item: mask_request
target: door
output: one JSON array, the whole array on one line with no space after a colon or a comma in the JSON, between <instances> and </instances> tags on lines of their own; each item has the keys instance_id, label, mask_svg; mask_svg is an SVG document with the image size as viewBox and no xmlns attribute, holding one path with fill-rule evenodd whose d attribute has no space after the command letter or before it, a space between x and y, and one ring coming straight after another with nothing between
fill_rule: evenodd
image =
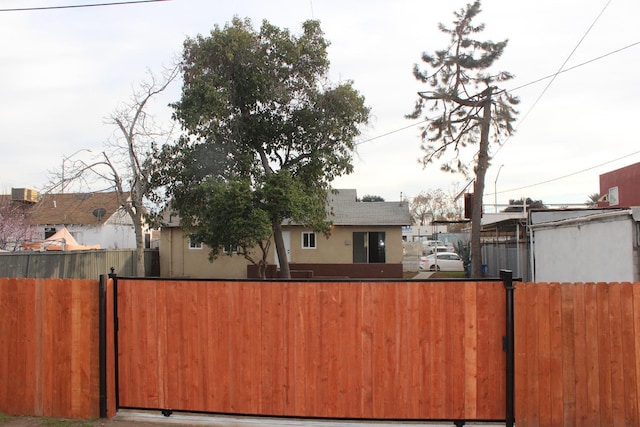
<instances>
[{"instance_id":1,"label":"door","mask_svg":"<svg viewBox=\"0 0 640 427\"><path fill-rule=\"evenodd\" d=\"M282 234L283 239L288 261L291 262L291 240L290 231L283 231ZM274 261L277 266L280 267L280 263L277 252L277 251L274 246Z\"/></svg>"}]
</instances>

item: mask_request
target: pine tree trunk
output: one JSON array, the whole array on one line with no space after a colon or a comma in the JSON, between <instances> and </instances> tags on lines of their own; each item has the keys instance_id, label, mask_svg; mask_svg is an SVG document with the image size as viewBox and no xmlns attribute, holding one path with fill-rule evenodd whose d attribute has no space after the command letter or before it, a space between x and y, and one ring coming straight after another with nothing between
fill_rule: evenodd
<instances>
[{"instance_id":1,"label":"pine tree trunk","mask_svg":"<svg viewBox=\"0 0 640 427\"><path fill-rule=\"evenodd\" d=\"M481 229L481 225L486 172L489 164L489 141L491 118L492 87L489 87L484 94L484 98L483 115L481 123L481 135L477 166L476 167L476 183L474 193L472 217L471 246L471 276L477 278L482 276Z\"/></svg>"}]
</instances>

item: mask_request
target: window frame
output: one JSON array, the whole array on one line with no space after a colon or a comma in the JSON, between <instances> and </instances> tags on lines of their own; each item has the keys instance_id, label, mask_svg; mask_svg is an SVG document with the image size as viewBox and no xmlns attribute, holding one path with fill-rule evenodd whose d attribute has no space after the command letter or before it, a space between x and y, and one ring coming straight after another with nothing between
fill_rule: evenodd
<instances>
[{"instance_id":1,"label":"window frame","mask_svg":"<svg viewBox=\"0 0 640 427\"><path fill-rule=\"evenodd\" d=\"M305 231L301 232L301 248L304 249L317 249L317 237L315 232L311 231Z\"/></svg>"},{"instance_id":2,"label":"window frame","mask_svg":"<svg viewBox=\"0 0 640 427\"><path fill-rule=\"evenodd\" d=\"M202 250L204 245L203 242L197 242L199 243L195 244L191 237L189 237L188 248L190 250Z\"/></svg>"}]
</instances>

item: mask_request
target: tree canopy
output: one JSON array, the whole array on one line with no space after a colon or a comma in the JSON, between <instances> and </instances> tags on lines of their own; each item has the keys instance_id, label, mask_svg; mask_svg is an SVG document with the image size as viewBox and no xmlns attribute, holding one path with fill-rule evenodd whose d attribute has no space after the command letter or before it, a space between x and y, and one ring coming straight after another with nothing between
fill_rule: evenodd
<instances>
[{"instance_id":1,"label":"tree canopy","mask_svg":"<svg viewBox=\"0 0 640 427\"><path fill-rule=\"evenodd\" d=\"M420 92L412 113L406 117L415 119L424 116L426 121L421 133L423 155L421 161L425 167L435 161L441 161L441 168L446 171L457 172L469 175L471 171L475 174L475 192L472 220L471 250L472 254L472 275L479 276L481 269L480 233L482 206L486 171L489 165L490 143L499 144L501 136L512 133L516 112L513 106L519 103L517 99L495 85L511 79L512 75L506 72L489 72L494 62L500 58L507 44L507 40L497 42L477 40L476 35L484 30L484 24L474 25L473 20L481 11L480 1L475 1L454 14L453 26L438 25L441 31L450 36L450 44L444 49L422 55L423 68L416 64L413 71L417 80L428 85L428 90ZM470 150L464 149L473 145L478 146ZM452 154L447 159L445 153Z\"/></svg>"},{"instance_id":2,"label":"tree canopy","mask_svg":"<svg viewBox=\"0 0 640 427\"><path fill-rule=\"evenodd\" d=\"M180 100L172 105L175 117L182 126L183 134L177 144L164 150L165 178L174 209L181 215L184 227L212 248L213 258L226 244L236 246L274 238L283 277L290 277L281 230L282 221L291 220L323 232L330 231L325 208L327 193L334 178L353 171L352 159L356 138L369 117L369 110L351 82L332 85L328 80L329 62L327 56L328 41L324 37L318 21L305 21L299 37L264 20L259 30L254 29L250 20L237 17L223 27L215 26L208 36L199 36L185 40L182 64L183 86ZM221 199L233 204L240 195L255 216L248 222L245 209L227 209L224 216L210 214L212 209L222 207ZM234 223L233 233L219 234L227 223ZM269 246L259 245L265 252Z\"/></svg>"}]
</instances>

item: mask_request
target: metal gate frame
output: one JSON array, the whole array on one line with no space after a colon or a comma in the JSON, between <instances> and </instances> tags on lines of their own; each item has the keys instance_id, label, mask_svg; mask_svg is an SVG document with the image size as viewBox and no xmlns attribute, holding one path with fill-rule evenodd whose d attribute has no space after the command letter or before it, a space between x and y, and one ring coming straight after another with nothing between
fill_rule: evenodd
<instances>
[{"instance_id":1,"label":"metal gate frame","mask_svg":"<svg viewBox=\"0 0 640 427\"><path fill-rule=\"evenodd\" d=\"M100 378L100 416L105 418L114 414L120 407L119 397L118 346L118 284L118 276L112 272L108 277L113 281L112 292L108 292L107 280L104 274L100 276L99 330ZM508 270L502 270L499 274L505 288L506 314L505 334L503 338L503 349L506 353L506 374L505 395L506 409L505 418L500 420L450 420L459 426L464 425L466 421L476 421L505 422L507 426L513 427L515 420L515 384L514 363L515 358L514 339L514 290L512 272ZM164 408L162 413L166 416L171 415L171 408ZM113 310L110 314L108 309L110 301L113 306ZM109 328L112 327L113 335L109 336Z\"/></svg>"}]
</instances>

